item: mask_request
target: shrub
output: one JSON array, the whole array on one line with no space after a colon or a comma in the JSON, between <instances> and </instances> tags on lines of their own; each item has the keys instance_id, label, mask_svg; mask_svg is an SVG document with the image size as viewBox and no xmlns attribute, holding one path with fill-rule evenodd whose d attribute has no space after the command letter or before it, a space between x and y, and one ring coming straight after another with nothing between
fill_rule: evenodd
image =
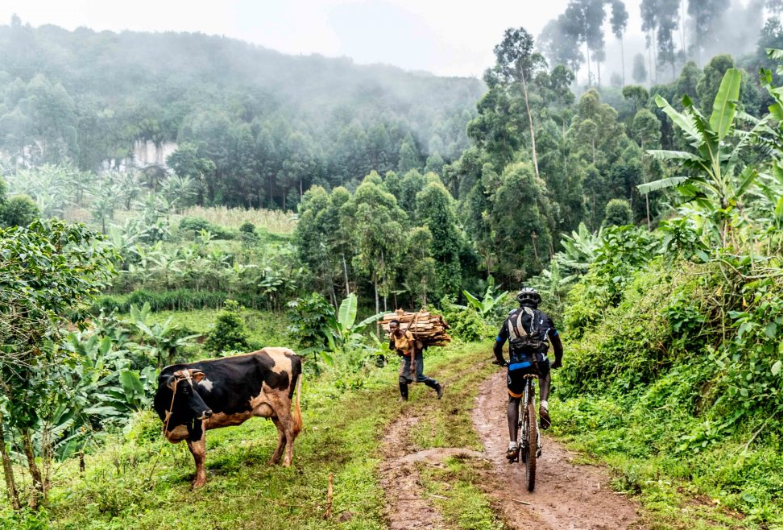
<instances>
[{"instance_id":1,"label":"shrub","mask_svg":"<svg viewBox=\"0 0 783 530\"><path fill-rule=\"evenodd\" d=\"M179 230L183 233L191 234L195 237L198 233L204 230L208 231L215 239L220 239L229 240L234 238L234 233L230 230L218 225L212 223L200 217L183 217L179 224Z\"/></svg>"},{"instance_id":2,"label":"shrub","mask_svg":"<svg viewBox=\"0 0 783 530\"><path fill-rule=\"evenodd\" d=\"M207 351L214 353L221 353L229 351L247 351L249 346L247 330L240 314L240 307L237 301L231 300L226 300L223 311L218 314L214 327L208 334L204 345Z\"/></svg>"},{"instance_id":3,"label":"shrub","mask_svg":"<svg viewBox=\"0 0 783 530\"><path fill-rule=\"evenodd\" d=\"M450 298L446 297L441 302L443 315L450 327L449 334L453 337L468 342L476 341L485 339L493 333L488 326L476 310L472 307L464 307L453 304Z\"/></svg>"},{"instance_id":4,"label":"shrub","mask_svg":"<svg viewBox=\"0 0 783 530\"><path fill-rule=\"evenodd\" d=\"M628 225L632 224L632 212L628 201L620 199L612 199L606 204L605 212L604 225L607 227Z\"/></svg>"},{"instance_id":5,"label":"shrub","mask_svg":"<svg viewBox=\"0 0 783 530\"><path fill-rule=\"evenodd\" d=\"M290 324L287 331L289 336L298 342L301 348L322 350L327 348L328 344L326 336L328 332L328 321L335 318L335 312L333 307L321 294L313 293L307 298L298 298L288 304L288 316Z\"/></svg>"}]
</instances>

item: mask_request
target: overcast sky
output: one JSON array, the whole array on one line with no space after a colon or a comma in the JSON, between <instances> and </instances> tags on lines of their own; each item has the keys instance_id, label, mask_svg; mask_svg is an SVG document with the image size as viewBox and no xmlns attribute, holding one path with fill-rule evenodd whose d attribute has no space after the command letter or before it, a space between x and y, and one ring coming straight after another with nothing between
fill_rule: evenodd
<instances>
[{"instance_id":1,"label":"overcast sky","mask_svg":"<svg viewBox=\"0 0 783 530\"><path fill-rule=\"evenodd\" d=\"M98 30L193 31L234 37L287 53L351 57L358 63L389 63L408 69L422 69L441 75L480 76L485 68L493 63L492 49L506 28L521 25L537 36L547 22L565 10L568 0L487 0L465 2L454 0L170 0L1 0L0 5L0 21L7 24L14 12L31 25L54 24L70 29L85 26ZM625 0L631 15L629 31L639 33L639 0ZM607 44L615 39L608 35Z\"/></svg>"}]
</instances>

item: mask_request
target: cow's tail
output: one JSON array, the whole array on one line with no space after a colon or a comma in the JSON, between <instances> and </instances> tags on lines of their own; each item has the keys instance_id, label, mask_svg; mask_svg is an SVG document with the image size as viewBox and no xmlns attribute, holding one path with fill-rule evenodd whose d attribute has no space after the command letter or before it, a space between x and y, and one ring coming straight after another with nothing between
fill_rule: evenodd
<instances>
[{"instance_id":1,"label":"cow's tail","mask_svg":"<svg viewBox=\"0 0 783 530\"><path fill-rule=\"evenodd\" d=\"M293 413L293 422L294 436L298 435L301 432L303 423L302 420L301 407L300 403L301 399L301 388L303 376L304 374L300 373L297 379L296 388L296 398L295 407Z\"/></svg>"},{"instance_id":2,"label":"cow's tail","mask_svg":"<svg viewBox=\"0 0 783 530\"><path fill-rule=\"evenodd\" d=\"M301 389L303 374L301 367L301 359L295 356L297 366L293 370L295 374L296 380L295 393L296 391L296 400L292 416L293 416L293 422L294 436L298 435L302 429L301 400Z\"/></svg>"}]
</instances>

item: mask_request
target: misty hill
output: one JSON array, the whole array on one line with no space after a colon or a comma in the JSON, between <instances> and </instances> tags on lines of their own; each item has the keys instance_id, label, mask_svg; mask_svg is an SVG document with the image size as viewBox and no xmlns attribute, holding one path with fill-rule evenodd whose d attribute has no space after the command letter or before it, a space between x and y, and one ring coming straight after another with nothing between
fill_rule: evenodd
<instances>
[{"instance_id":1,"label":"misty hill","mask_svg":"<svg viewBox=\"0 0 783 530\"><path fill-rule=\"evenodd\" d=\"M208 199L229 204L282 205L314 182L331 185L355 182L374 169L381 171L416 168L439 169L444 163L456 159L467 145L466 126L485 87L479 79L438 77L382 65L360 66L347 59L331 59L318 56L291 56L225 37L183 33L96 32L83 27L71 32L55 26L28 27L15 18L9 26L0 26L0 150L7 171L21 165L72 162L85 171L99 169L107 160L127 158L140 140L157 145L190 143L197 147L197 155L214 161L216 185Z\"/></svg>"}]
</instances>

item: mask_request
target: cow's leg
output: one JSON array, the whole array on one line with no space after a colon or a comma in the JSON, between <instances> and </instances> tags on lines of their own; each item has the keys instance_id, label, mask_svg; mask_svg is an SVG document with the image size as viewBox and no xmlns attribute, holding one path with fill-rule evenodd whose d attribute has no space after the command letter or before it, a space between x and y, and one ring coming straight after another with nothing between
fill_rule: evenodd
<instances>
[{"instance_id":1,"label":"cow's leg","mask_svg":"<svg viewBox=\"0 0 783 530\"><path fill-rule=\"evenodd\" d=\"M188 441L188 447L193 455L196 467L196 475L192 483L192 489L201 488L206 482L206 474L204 465L206 452L205 433L204 432L200 440L194 442L192 441Z\"/></svg>"},{"instance_id":2,"label":"cow's leg","mask_svg":"<svg viewBox=\"0 0 783 530\"><path fill-rule=\"evenodd\" d=\"M286 435L284 430L279 420L275 417L271 417L271 419L274 423L278 430L279 438L278 445L276 449L269 462L270 465L274 465L279 464L281 457L286 446Z\"/></svg>"},{"instance_id":3,"label":"cow's leg","mask_svg":"<svg viewBox=\"0 0 783 530\"><path fill-rule=\"evenodd\" d=\"M280 403L276 403L273 407L280 425L279 429L282 429L287 443L285 449L285 455L282 466L287 467L292 464L293 456L293 451L294 441L296 436L294 428L294 422L289 410L290 405L290 401L286 400L288 402L284 404Z\"/></svg>"}]
</instances>

